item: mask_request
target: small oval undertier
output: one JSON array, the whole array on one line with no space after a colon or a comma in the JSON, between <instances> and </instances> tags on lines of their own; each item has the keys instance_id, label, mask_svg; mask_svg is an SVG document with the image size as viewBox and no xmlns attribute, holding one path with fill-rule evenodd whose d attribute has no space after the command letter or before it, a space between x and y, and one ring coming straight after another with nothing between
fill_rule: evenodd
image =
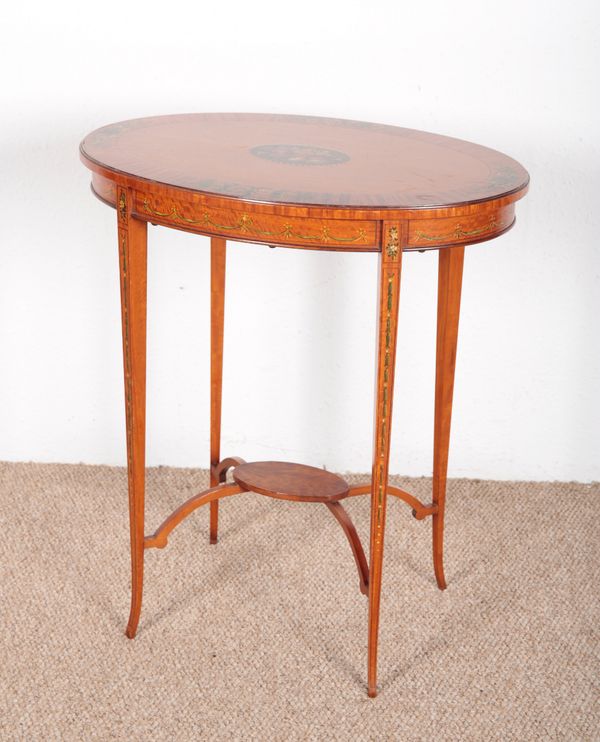
<instances>
[{"instance_id":1,"label":"small oval undertier","mask_svg":"<svg viewBox=\"0 0 600 742\"><path fill-rule=\"evenodd\" d=\"M233 471L233 480L244 489L275 498L300 501L329 502L340 500L348 495L348 485L344 479L330 472L314 467L294 463L270 461L248 463L237 466Z\"/></svg>"}]
</instances>

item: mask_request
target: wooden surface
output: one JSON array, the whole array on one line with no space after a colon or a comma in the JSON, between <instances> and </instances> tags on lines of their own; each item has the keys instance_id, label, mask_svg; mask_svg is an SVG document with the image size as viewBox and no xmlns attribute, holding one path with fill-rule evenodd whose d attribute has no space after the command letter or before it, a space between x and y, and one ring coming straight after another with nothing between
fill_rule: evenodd
<instances>
[{"instance_id":1,"label":"wooden surface","mask_svg":"<svg viewBox=\"0 0 600 742\"><path fill-rule=\"evenodd\" d=\"M246 491L235 484L221 484L210 488L195 495L190 498L181 505L166 518L154 533L150 536L145 537L144 542L144 548L163 548L167 545L168 537L172 530L193 512L197 509L206 504L210 503L211 506L220 499Z\"/></svg>"},{"instance_id":2,"label":"wooden surface","mask_svg":"<svg viewBox=\"0 0 600 742\"><path fill-rule=\"evenodd\" d=\"M347 538L353 554L357 568L359 577L359 588L364 595L369 595L369 568L359 536L349 515L340 502L334 501L324 503L341 526Z\"/></svg>"},{"instance_id":3,"label":"wooden surface","mask_svg":"<svg viewBox=\"0 0 600 742\"><path fill-rule=\"evenodd\" d=\"M139 219L192 232L243 241L311 249L380 251L382 220L409 220L409 224L402 250L427 250L449 245L473 243L493 238L511 228L515 218L515 202L527 192L529 177L524 168L511 158L493 150L453 138L391 126L325 118L263 114L190 114L131 120L97 129L85 138L80 147L81 160L93 171L92 186L97 197L116 207L118 187L132 189L132 213Z\"/></svg>"},{"instance_id":4,"label":"wooden surface","mask_svg":"<svg viewBox=\"0 0 600 742\"><path fill-rule=\"evenodd\" d=\"M438 506L432 520L433 532L433 555L434 571L439 589L446 589L443 562L443 538L446 486L455 371L457 348L464 256L464 247L456 247L439 252L436 362L433 478L433 503Z\"/></svg>"},{"instance_id":5,"label":"wooden surface","mask_svg":"<svg viewBox=\"0 0 600 742\"><path fill-rule=\"evenodd\" d=\"M211 240L211 376L210 385L211 389L210 444L210 458L211 486L218 485L219 479L213 472L220 460L221 420L223 352L224 312L226 261L226 241L214 236ZM218 499L210 503L210 521L209 540L211 544L216 544L218 536Z\"/></svg>"},{"instance_id":6,"label":"wooden surface","mask_svg":"<svg viewBox=\"0 0 600 742\"><path fill-rule=\"evenodd\" d=\"M387 494L408 502L418 520L432 515L434 570L438 586L444 590L443 545L445 500L464 246L496 237L515 224L515 202L527 192L528 174L515 160L487 148L454 139L395 127L332 119L255 114L194 114L127 121L99 129L81 142L81 159L92 171L92 188L97 197L116 208L121 266L121 290L132 563L132 604L126 635L134 637L141 610L144 548L165 546L170 531L200 506L211 503L210 541L217 541L218 499L249 490L280 499L325 503L343 528L356 561L361 588L369 597L368 646L368 694L377 694L377 658ZM372 484L349 489L344 479L321 469L282 462L246 462L234 455L220 460L226 239L309 249L377 252L379 261L377 310L376 387ZM211 236L211 488L191 498L171 514L153 535L144 538L145 386L146 360L146 232L147 222ZM438 307L432 504L426 504L388 483L401 266L403 251L439 249ZM371 497L370 563L368 567L357 532L338 500L368 492ZM224 481L232 467L235 485Z\"/></svg>"},{"instance_id":7,"label":"wooden surface","mask_svg":"<svg viewBox=\"0 0 600 742\"><path fill-rule=\"evenodd\" d=\"M147 224L131 217L130 200L126 191L122 188L119 193L120 206L117 216L117 230L120 262L122 327L126 421L126 430L132 574L132 589L130 615L126 631L128 637L133 638L136 633L141 609L143 578L145 464L146 373L147 260Z\"/></svg>"},{"instance_id":8,"label":"wooden surface","mask_svg":"<svg viewBox=\"0 0 600 742\"><path fill-rule=\"evenodd\" d=\"M236 467L233 471L233 478L236 483L245 489L276 498L310 502L329 502L343 499L348 493L348 485L342 478L332 473L315 467L292 463L275 461L247 463Z\"/></svg>"},{"instance_id":9,"label":"wooden surface","mask_svg":"<svg viewBox=\"0 0 600 742\"><path fill-rule=\"evenodd\" d=\"M262 114L204 113L138 119L109 125L89 134L82 143L81 152L86 159L116 173L125 173L144 180L222 197L270 203L318 206L381 208L428 208L498 198L522 189L529 180L526 171L514 160L494 150L456 139L394 126L319 117Z\"/></svg>"},{"instance_id":10,"label":"wooden surface","mask_svg":"<svg viewBox=\"0 0 600 742\"><path fill-rule=\"evenodd\" d=\"M388 487L388 474L391 438L397 332L400 292L400 282L402 262L402 251L399 247L406 241L406 222L385 222L383 230L383 249L379 257L377 317L377 338L376 353L377 365L371 496L369 622L368 635L368 696L375 697L377 693L377 655L386 507Z\"/></svg>"}]
</instances>

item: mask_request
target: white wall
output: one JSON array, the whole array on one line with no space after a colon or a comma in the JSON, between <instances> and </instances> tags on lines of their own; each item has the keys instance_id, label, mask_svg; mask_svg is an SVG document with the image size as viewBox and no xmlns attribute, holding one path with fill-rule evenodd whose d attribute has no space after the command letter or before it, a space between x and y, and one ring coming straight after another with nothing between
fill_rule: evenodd
<instances>
[{"instance_id":1,"label":"white wall","mask_svg":"<svg viewBox=\"0 0 600 742\"><path fill-rule=\"evenodd\" d=\"M486 3L474 0L411 3L396 1L280 2L137 2L51 3L3 3L0 12L1 115L0 120L0 459L123 464L125 460L115 213L90 196L88 171L77 160L78 141L90 130L114 120L169 112L239 110L303 113L363 119L418 128L464 138L502 150L524 163L532 175L531 193L518 206L517 228L496 241L467 249L450 471L456 477L600 480L599 126L600 12L596 0ZM370 467L373 380L375 256L279 250L232 243L229 251L224 390L224 453L306 462L336 470L367 471ZM149 464L206 466L208 455L208 239L153 227L150 232ZM406 255L403 283L392 472L416 475L430 473L432 435L436 254Z\"/></svg>"}]
</instances>

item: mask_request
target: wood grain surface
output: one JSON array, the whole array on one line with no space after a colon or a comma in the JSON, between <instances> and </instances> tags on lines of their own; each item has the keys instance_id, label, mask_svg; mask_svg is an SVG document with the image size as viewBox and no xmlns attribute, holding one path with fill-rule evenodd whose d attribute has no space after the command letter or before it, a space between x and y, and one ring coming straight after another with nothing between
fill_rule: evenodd
<instances>
[{"instance_id":1,"label":"wood grain surface","mask_svg":"<svg viewBox=\"0 0 600 742\"><path fill-rule=\"evenodd\" d=\"M522 190L528 182L528 175L518 162L492 149L457 139L394 126L330 118L266 114L200 113L137 119L109 125L93 132L82 141L81 152L85 159L117 174L128 174L139 179L212 195L255 202L316 206L379 208L427 208L494 199Z\"/></svg>"},{"instance_id":2,"label":"wood grain surface","mask_svg":"<svg viewBox=\"0 0 600 742\"><path fill-rule=\"evenodd\" d=\"M310 466L300 464L276 461L264 461L247 463L236 467L233 471L233 477L235 482L246 490L250 490L265 495L281 499L312 502L328 502L340 500L348 495L348 485L342 478L330 472Z\"/></svg>"}]
</instances>

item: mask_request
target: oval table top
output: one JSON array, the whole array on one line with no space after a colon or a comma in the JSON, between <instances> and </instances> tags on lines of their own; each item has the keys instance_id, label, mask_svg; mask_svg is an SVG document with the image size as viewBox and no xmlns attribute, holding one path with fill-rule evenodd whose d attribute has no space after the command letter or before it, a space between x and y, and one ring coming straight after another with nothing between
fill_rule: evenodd
<instances>
[{"instance_id":1,"label":"oval table top","mask_svg":"<svg viewBox=\"0 0 600 742\"><path fill-rule=\"evenodd\" d=\"M108 125L89 134L80 145L83 161L118 174L126 174L145 180L212 195L261 203L370 209L423 209L479 202L510 196L526 189L529 178L526 170L515 160L494 150L454 138L393 126L340 119L304 116L245 113L199 113L136 119Z\"/></svg>"},{"instance_id":2,"label":"oval table top","mask_svg":"<svg viewBox=\"0 0 600 742\"><path fill-rule=\"evenodd\" d=\"M142 118L108 125L89 134L80 145L81 160L92 170L92 189L97 196L117 209L122 222L127 214L152 223L239 241L326 250L380 251L387 222L403 222L401 233L392 232L392 250L424 250L490 240L511 228L515 220L513 204L527 192L529 176L520 163L494 150L453 138L393 126L338 119L290 115L239 113L199 113Z\"/></svg>"}]
</instances>

